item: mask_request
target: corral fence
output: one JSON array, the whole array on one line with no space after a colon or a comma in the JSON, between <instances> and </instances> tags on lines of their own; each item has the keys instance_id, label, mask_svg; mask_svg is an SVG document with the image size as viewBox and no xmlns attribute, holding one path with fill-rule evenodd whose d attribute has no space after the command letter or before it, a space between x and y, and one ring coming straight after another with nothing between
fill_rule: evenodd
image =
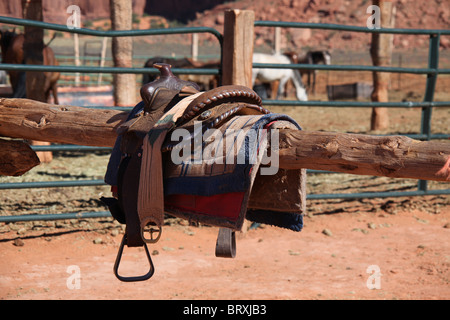
<instances>
[{"instance_id":1,"label":"corral fence","mask_svg":"<svg viewBox=\"0 0 450 320\"><path fill-rule=\"evenodd\" d=\"M362 27L331 24L264 21L254 21L254 27L304 28L356 32L374 33L372 32L412 35L429 35L428 68L414 68L356 65L264 64L253 64L253 68L293 68L301 70L356 71L402 73L427 75L424 99L420 102L375 102L353 101L303 101L281 100L263 100L263 105L302 107L363 107L372 108L376 107L399 108L421 108L422 112L420 133L407 135L412 138L421 140L442 139L450 139L450 134L431 134L432 109L436 107L450 107L450 101L433 101L437 77L441 74L450 74L450 69L439 68L439 51L440 37L450 35L450 30L399 29L395 28L370 29ZM180 34L211 33L217 39L220 47L221 63L223 60L223 35L215 29L206 27L189 27L158 29L114 31L93 30L84 28L70 29L64 25L0 16L0 23L23 26L29 26L58 31L101 37L127 37ZM53 66L8 64L0 63L0 70L29 71L52 71L74 73L126 73L141 74L146 73L157 74L158 70L154 68L133 68L78 66ZM401 192L397 191L352 193L308 194L306 199L348 199L397 197L450 194L450 189L430 190L427 185L427 181L418 180L418 190ZM51 214L36 214L12 216L0 216L0 222L9 222L89 218L110 217L110 213L106 211L99 212L86 212ZM94 186L106 185L103 180L68 180L60 181L23 182L17 183L0 183L0 189L46 188L61 187ZM31 146L36 151L77 151L90 152L100 150L111 150L111 148L70 145L51 145L49 146ZM213 75L222 75L222 66L218 69L193 68L188 69L176 68L171 69L176 74ZM112 107L99 106L90 108L113 108L121 110L130 110L130 107ZM309 170L308 173L324 173L324 171Z\"/></svg>"}]
</instances>

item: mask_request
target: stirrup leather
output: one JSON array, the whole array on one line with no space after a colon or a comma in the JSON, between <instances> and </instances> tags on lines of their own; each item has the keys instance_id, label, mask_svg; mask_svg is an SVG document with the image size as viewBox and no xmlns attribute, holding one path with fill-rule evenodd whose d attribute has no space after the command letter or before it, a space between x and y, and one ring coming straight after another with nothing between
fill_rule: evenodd
<instances>
[{"instance_id":1,"label":"stirrup leather","mask_svg":"<svg viewBox=\"0 0 450 320\"><path fill-rule=\"evenodd\" d=\"M215 253L216 257L229 258L234 258L236 254L236 244L235 231L228 228L220 228L219 231L216 244L216 249Z\"/></svg>"}]
</instances>

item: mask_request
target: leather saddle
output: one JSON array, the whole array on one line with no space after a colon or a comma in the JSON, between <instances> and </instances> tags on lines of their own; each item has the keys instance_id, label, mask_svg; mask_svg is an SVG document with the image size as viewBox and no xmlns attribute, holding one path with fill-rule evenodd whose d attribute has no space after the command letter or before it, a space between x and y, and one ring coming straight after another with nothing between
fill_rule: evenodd
<instances>
[{"instance_id":1,"label":"leather saddle","mask_svg":"<svg viewBox=\"0 0 450 320\"><path fill-rule=\"evenodd\" d=\"M160 78L145 85L140 90L143 107L132 112L133 116L118 128L119 137L115 145L120 145L120 160L117 170L117 193L114 198L105 198L101 199L109 208L113 217L119 222L127 226L120 246L114 267L114 273L120 281L140 281L149 279L154 274L154 268L147 244L157 242L161 236L165 213L219 227L216 248L216 257L234 257L236 250L235 231L240 229L246 213L257 222L267 205L259 195L250 198L250 191L258 169L243 165L231 165L218 166L224 172L210 174L205 171L217 171L217 167L191 161L195 158L195 145L206 146L202 137L208 129L220 129L224 135L228 128L236 128L228 133L233 141L242 140L238 148L244 149L248 157L247 140L239 138L239 132L246 128L252 128L261 123L271 124L277 121L286 122L288 127L300 128L291 125L292 119L284 117L276 117L261 106L261 98L252 90L243 86L222 86L206 92L200 92L198 84L181 80L172 74L170 65L161 63L153 65L160 70ZM294 193L294 198L280 200L297 204L292 207L279 209L280 205L275 203L275 211L289 211L288 215L293 213L294 229L299 225L299 213L303 212L305 199L299 191L304 183L304 173L283 171L277 174L272 182L263 177L257 178L264 184L280 189L287 189L279 181L288 181L297 189ZM119 274L119 266L125 245L131 247L144 247L150 266L149 270L145 275L126 277ZM189 144L186 161L181 164L174 164L170 156ZM172 141L171 136L178 129L187 134L183 141ZM270 187L253 187L262 192L276 193ZM225 214L218 213L219 209L210 203L223 203ZM255 210L249 210L247 203L251 203ZM213 195L210 190L216 190ZM274 225L280 225L275 220Z\"/></svg>"},{"instance_id":2,"label":"leather saddle","mask_svg":"<svg viewBox=\"0 0 450 320\"><path fill-rule=\"evenodd\" d=\"M161 235L164 213L162 176L161 151L173 148L172 144L163 145L166 134L176 127L190 128L194 122L206 118L210 119L203 126L209 128L218 127L227 119L238 113L258 114L269 112L260 106L261 100L258 95L248 88L239 86L227 86L205 93L199 92L199 87L196 83L181 80L172 74L170 65L162 63L153 64L160 72L160 78L143 86L140 91L141 96L144 106L134 117L120 126L117 131L121 137L120 150L122 154L118 171L117 198L102 198L109 208L113 216L117 221L126 225L126 230L119 250L114 269L116 276L123 281L139 281L148 279L153 275L154 267L146 243L154 243L158 241ZM129 247L136 247L143 246L147 255L150 265L150 271L143 276L125 277L119 275L118 269L125 244ZM221 230L218 237L217 256L234 256L235 248L234 234L226 230ZM251 106L227 104L222 104L235 100L239 97L241 102L258 103ZM186 102L177 108L174 113L169 112L184 99L194 95L198 98ZM151 184L153 188L147 192L143 191L144 182ZM145 166L146 162L153 163L153 169ZM159 200L159 204L147 203ZM146 152L144 145L151 150ZM140 207L140 202L145 202Z\"/></svg>"}]
</instances>

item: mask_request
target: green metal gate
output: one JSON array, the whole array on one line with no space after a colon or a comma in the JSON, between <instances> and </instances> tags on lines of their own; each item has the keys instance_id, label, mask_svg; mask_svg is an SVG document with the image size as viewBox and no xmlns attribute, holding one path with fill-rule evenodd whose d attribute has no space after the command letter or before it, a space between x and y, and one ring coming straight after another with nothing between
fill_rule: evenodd
<instances>
[{"instance_id":1,"label":"green metal gate","mask_svg":"<svg viewBox=\"0 0 450 320\"><path fill-rule=\"evenodd\" d=\"M255 21L255 26L321 29L358 32L372 32L402 34L429 35L429 45L428 68L414 68L384 67L356 65L320 65L298 64L285 65L275 64L253 64L254 68L293 68L303 70L360 71L371 71L400 73L427 74L427 81L425 91L425 99L421 102L389 102L385 103L371 102L299 101L275 100L263 100L264 105L272 105L300 107L304 106L331 107L371 107L422 108L421 130L420 134L410 135L412 138L425 140L450 138L449 134L431 134L431 119L433 107L450 107L450 101L440 102L433 101L436 81L439 74L450 74L450 69L443 69L438 67L440 35L450 35L450 30L394 29L370 29L362 27L328 24L265 21ZM31 26L58 31L103 37L119 37L199 33L211 33L217 38L222 53L223 36L215 29L203 27L156 29L141 30L107 31L94 30L81 28L77 29L71 29L63 25L0 16L0 23L24 26ZM31 71L52 71L78 73L132 73L136 74L149 73L155 74L159 72L154 68L127 68L109 67L21 65L0 63L0 70ZM428 190L426 181L419 181L417 191L407 192L382 192L339 194L309 194L307 199L338 199L361 198L399 197L410 196L450 194L450 189L442 190ZM38 214L15 216L0 216L0 222L89 218L102 217L110 217L110 212L103 212L70 213L60 214ZM72 181L1 183L0 189L41 188L105 185L104 180L77 180ZM69 150L86 151L110 149L105 148L65 145L53 145L51 146L33 146L34 151L48 151ZM176 68L172 69L175 74L188 74L221 75L221 69L185 69ZM119 108L115 109L128 110L130 108ZM317 172L310 169L311 174Z\"/></svg>"}]
</instances>

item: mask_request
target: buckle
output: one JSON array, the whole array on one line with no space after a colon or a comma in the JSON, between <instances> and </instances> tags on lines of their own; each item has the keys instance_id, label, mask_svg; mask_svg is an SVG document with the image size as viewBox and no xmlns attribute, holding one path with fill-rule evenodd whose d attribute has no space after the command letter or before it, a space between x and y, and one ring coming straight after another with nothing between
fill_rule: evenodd
<instances>
[{"instance_id":1,"label":"buckle","mask_svg":"<svg viewBox=\"0 0 450 320\"><path fill-rule=\"evenodd\" d=\"M146 225L142 226L141 227L141 237L144 242L149 243L154 243L158 242L161 236L162 231L162 227L154 224L157 224L151 221L148 221ZM144 237L146 232L150 235L149 238ZM149 217L147 220L151 220ZM156 237L154 236L155 234L156 232Z\"/></svg>"},{"instance_id":2,"label":"buckle","mask_svg":"<svg viewBox=\"0 0 450 320\"><path fill-rule=\"evenodd\" d=\"M150 279L153 275L155 270L154 267L149 251L146 244L144 242L143 246L145 250L148 261L149 261L150 267L149 271L144 275L140 276L134 276L126 277L119 275L118 271L123 251L124 246L127 244L127 234L125 233L122 239L116 259L114 266L114 273L117 278L121 281L125 282L129 282L144 281Z\"/></svg>"}]
</instances>

